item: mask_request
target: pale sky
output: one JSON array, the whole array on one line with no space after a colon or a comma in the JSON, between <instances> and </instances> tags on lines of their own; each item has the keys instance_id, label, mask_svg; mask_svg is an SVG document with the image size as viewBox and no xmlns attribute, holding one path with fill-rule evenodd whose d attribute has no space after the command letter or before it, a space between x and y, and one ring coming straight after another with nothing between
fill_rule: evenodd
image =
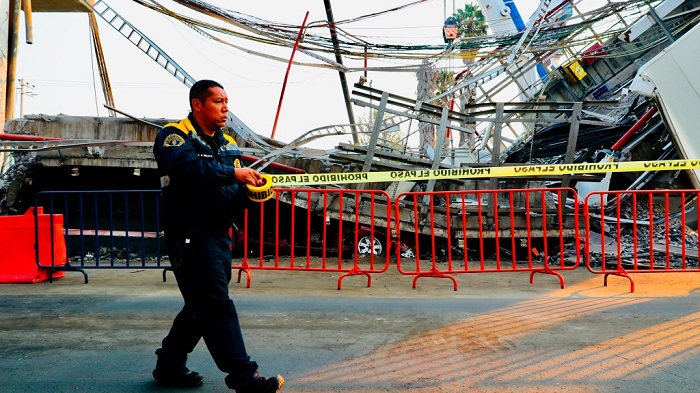
<instances>
[{"instance_id":1,"label":"pale sky","mask_svg":"<svg viewBox=\"0 0 700 393\"><path fill-rule=\"evenodd\" d=\"M109 5L152 40L195 79L213 79L222 83L229 95L231 110L258 134L270 137L287 64L251 55L202 37L182 23L147 9L129 0L107 0ZM33 85L35 96L24 96L24 114L63 114L79 116L107 116L90 37L87 14L49 13L33 13L34 44L25 44L24 21L22 16L17 76ZM102 44L117 109L138 117L178 119L188 114L187 87L164 70L98 16ZM287 142L308 130L321 126L348 122L337 71L293 65L291 69L275 137ZM368 36L372 42L413 44L443 44L441 29L446 8L448 15L465 3L431 0L399 11L345 26L352 34ZM233 10L276 22L300 25L309 10L309 22L326 20L323 1L295 1L281 0L232 2L211 0ZM331 2L336 21L381 11L412 2L408 0L336 0ZM410 72L370 72L368 76L373 87L409 97L415 97L416 83L415 74ZM229 37L233 43L288 59L292 50L245 42ZM515 0L523 19L527 19L539 2L532 0ZM209 21L206 17L186 10L167 0L159 2L177 11ZM368 66L386 66L398 63L370 59ZM362 73L347 73L348 85L356 83ZM294 61L318 62L297 51ZM359 67L361 62L344 59L345 65ZM356 118L364 114L367 109L354 107ZM20 99L17 95L16 116L20 114ZM331 54L322 54L328 58L333 58Z\"/></svg>"}]
</instances>

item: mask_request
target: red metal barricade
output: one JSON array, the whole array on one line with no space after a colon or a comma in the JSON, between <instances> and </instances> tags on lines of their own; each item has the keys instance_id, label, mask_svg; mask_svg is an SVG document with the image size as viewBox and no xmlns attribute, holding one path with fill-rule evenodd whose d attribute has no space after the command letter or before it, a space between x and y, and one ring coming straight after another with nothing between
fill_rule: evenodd
<instances>
[{"instance_id":1,"label":"red metal barricade","mask_svg":"<svg viewBox=\"0 0 700 393\"><path fill-rule=\"evenodd\" d=\"M699 272L698 261L700 257L698 249L698 230L697 215L699 190L642 190L640 191L624 191L592 192L585 197L584 215L586 219L585 244L586 266L593 273L604 274L604 286L609 275L625 277L630 281L630 290L634 293L634 282L628 273Z\"/></svg>"},{"instance_id":2,"label":"red metal barricade","mask_svg":"<svg viewBox=\"0 0 700 393\"><path fill-rule=\"evenodd\" d=\"M238 278L239 283L243 272L248 275L247 286L251 283L251 269L339 272L343 273L338 279L338 290L342 285L342 278L353 275L366 275L371 287L371 274L385 272L389 267L390 213L391 205L388 194L382 191L372 190L276 188L274 199L252 206L246 211L239 231L237 248L243 252L242 260L234 259L233 268L239 269Z\"/></svg>"},{"instance_id":3,"label":"red metal barricade","mask_svg":"<svg viewBox=\"0 0 700 393\"><path fill-rule=\"evenodd\" d=\"M568 188L544 188L540 189L518 189L430 192L409 192L398 195L394 204L395 224L398 241L403 244L413 244L414 254L397 253L399 271L403 274L414 275L413 285L415 289L419 277L435 277L452 279L455 291L458 285L452 274L465 273L509 272L530 272L531 284L535 273L545 273L557 276L563 289L565 279L555 270L573 270L580 264L579 211L575 190ZM572 202L567 206L567 198Z\"/></svg>"}]
</instances>

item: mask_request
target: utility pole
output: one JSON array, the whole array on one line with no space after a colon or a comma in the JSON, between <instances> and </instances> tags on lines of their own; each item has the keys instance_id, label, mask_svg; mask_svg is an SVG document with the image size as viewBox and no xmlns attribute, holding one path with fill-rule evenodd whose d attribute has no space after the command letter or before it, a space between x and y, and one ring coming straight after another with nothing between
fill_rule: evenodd
<instances>
[{"instance_id":1,"label":"utility pole","mask_svg":"<svg viewBox=\"0 0 700 393\"><path fill-rule=\"evenodd\" d=\"M346 107L348 118L351 125L353 142L355 145L359 145L359 139L357 130L355 126L355 119L350 97L346 75L342 70L339 70L339 76ZM331 39L334 49L336 62L342 65L342 57L340 51L338 38L330 0L324 0L324 3L326 10L328 26L330 31Z\"/></svg>"},{"instance_id":2,"label":"utility pole","mask_svg":"<svg viewBox=\"0 0 700 393\"><path fill-rule=\"evenodd\" d=\"M18 79L20 86L19 88L20 92L20 118L22 118L24 114L24 99L25 95L28 96L36 96L33 90L35 87L35 85L27 83L24 79Z\"/></svg>"}]
</instances>

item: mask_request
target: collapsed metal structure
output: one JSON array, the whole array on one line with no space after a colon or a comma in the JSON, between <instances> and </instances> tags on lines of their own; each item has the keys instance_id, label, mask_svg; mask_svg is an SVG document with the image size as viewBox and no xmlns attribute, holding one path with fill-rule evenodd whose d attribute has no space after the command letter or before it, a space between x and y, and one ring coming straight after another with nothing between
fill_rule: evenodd
<instances>
[{"instance_id":1,"label":"collapsed metal structure","mask_svg":"<svg viewBox=\"0 0 700 393\"><path fill-rule=\"evenodd\" d=\"M651 112L655 99L634 94L630 88L641 66L696 26L700 10L696 0L606 2L603 6L587 11L585 1L542 1L535 14L521 31L455 40L435 53L435 48L409 47L399 48L422 62L412 65L417 72L426 67L423 61L430 58L428 69L440 69L450 59L464 59L464 67L456 73L454 85L427 99L407 98L356 83L349 102L376 111L373 123L323 126L307 132L288 145L260 136L231 112L228 124L250 162L271 173L299 170L315 173L389 170L475 168L534 163L568 163L686 158L661 115ZM6 122L1 151L10 153L4 163L0 207L3 213L21 212L29 206L35 193L60 188L67 189L101 188L150 189L157 185L150 144L157 129L168 120L141 119L52 117L32 115ZM493 190L509 188L577 187L580 195L585 190L634 190L648 188L689 188L697 181L682 170L661 172L523 176L513 179L465 180L377 183L348 187L385 190L391 199L406 191ZM103 1L96 1L90 8L184 84L191 84L193 79L154 44ZM333 135L347 135L357 132L367 134L367 146L342 143L326 152L302 147L305 142ZM416 147L385 140L386 132L403 132L408 142L413 134L434 133L435 145ZM219 18L235 18L202 2L189 0L179 2L217 14ZM309 40L302 49L310 52L331 50L320 40ZM361 56L340 42L333 50L348 56ZM467 143L455 147L452 139L460 133L468 134ZM449 237L455 235L447 228L432 235ZM486 215L499 201L487 201ZM295 205L306 209L310 201L299 200ZM325 58L319 61L350 71ZM272 41L284 42L286 38L279 34ZM449 101L457 103L457 109L450 109ZM256 31L255 25L246 25L246 29ZM434 50L430 55L419 56L427 50Z\"/></svg>"}]
</instances>

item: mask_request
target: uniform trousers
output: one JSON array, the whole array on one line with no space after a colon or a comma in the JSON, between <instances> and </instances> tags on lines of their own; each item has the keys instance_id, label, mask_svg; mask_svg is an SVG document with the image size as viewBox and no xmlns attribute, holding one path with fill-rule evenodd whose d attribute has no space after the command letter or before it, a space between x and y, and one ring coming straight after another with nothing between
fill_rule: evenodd
<instances>
[{"instance_id":1,"label":"uniform trousers","mask_svg":"<svg viewBox=\"0 0 700 393\"><path fill-rule=\"evenodd\" d=\"M187 355L192 352L202 337L218 368L229 375L224 379L228 387L232 389L250 382L258 366L247 354L235 306L229 295L228 286L232 276L230 239L228 228L201 228L186 231L165 230L166 245L178 286L184 300L184 306L175 318L168 335L163 339L161 348L157 349L158 361L156 367L172 371L186 370Z\"/></svg>"}]
</instances>

